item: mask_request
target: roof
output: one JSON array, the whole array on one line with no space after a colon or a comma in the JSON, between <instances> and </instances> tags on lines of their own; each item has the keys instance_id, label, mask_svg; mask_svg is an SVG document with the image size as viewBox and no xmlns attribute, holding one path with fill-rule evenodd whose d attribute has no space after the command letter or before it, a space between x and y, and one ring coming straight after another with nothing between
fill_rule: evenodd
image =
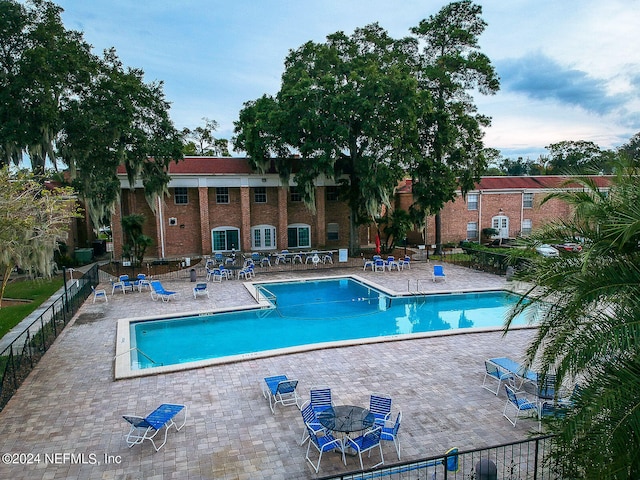
<instances>
[{"instance_id":1,"label":"roof","mask_svg":"<svg viewBox=\"0 0 640 480\"><path fill-rule=\"evenodd\" d=\"M255 173L250 167L247 158L243 157L203 157L185 156L184 159L178 162L171 162L169 165L169 175L211 175L234 174L248 174ZM119 174L126 174L125 166L119 165L117 172Z\"/></svg>"},{"instance_id":2,"label":"roof","mask_svg":"<svg viewBox=\"0 0 640 480\"><path fill-rule=\"evenodd\" d=\"M565 176L555 176L551 175L547 176L483 176L472 191L495 191L516 190L518 191L529 190L555 189L562 186L564 182L571 179L571 177ZM606 187L610 186L612 176L587 176L592 179L598 187ZM412 187L412 179L406 179L397 189L398 193L411 193ZM570 183L564 187L579 187L578 183Z\"/></svg>"}]
</instances>

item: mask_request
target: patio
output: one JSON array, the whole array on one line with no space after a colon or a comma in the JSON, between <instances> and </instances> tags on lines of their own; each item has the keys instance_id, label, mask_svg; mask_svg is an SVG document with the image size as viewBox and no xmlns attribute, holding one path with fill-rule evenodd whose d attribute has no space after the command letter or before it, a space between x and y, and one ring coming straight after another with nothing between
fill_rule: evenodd
<instances>
[{"instance_id":1,"label":"patio","mask_svg":"<svg viewBox=\"0 0 640 480\"><path fill-rule=\"evenodd\" d=\"M357 458L347 456L346 468L338 454L325 454L317 476L304 458L306 448L299 445L302 428L300 412L294 407L277 407L273 416L259 386L263 377L282 373L299 380L298 393L306 399L312 385L330 385L336 403L367 406L370 392L387 393L393 397L392 415L401 408L404 419L399 433L403 461L439 454L454 446L465 450L525 439L538 422L524 418L514 427L501 416L505 401L504 391L497 397L481 388L485 358L503 356L519 359L533 334L531 330L516 330L503 337L501 332L438 335L428 338L327 349L118 381L113 380L116 321L121 318L253 304L253 299L238 280L209 284L210 297L192 298L192 284L188 279L162 280L166 288L181 292L179 298L166 303L152 301L148 292L110 295L108 303L88 301L0 414L1 453L28 454L20 464L7 464L5 456L0 467L1 478L25 479L92 478L295 479L315 478L360 468ZM266 273L258 267L256 279L297 278L322 275L357 274L399 293L416 289L433 291L504 287L504 278L445 264L446 283L431 282L432 263L413 263L410 270L380 273L354 268L288 273ZM162 403L187 404L189 412L186 426L178 432L171 430L166 445L157 454L148 442L128 449L122 435L128 430L122 414L146 415ZM385 464L398 461L392 444L384 444Z\"/></svg>"}]
</instances>

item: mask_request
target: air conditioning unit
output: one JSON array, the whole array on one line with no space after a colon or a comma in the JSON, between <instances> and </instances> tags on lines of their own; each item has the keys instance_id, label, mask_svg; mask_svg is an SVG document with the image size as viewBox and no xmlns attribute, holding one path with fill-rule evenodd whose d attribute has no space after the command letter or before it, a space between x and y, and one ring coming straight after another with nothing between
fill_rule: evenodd
<instances>
[{"instance_id":1,"label":"air conditioning unit","mask_svg":"<svg viewBox=\"0 0 640 480\"><path fill-rule=\"evenodd\" d=\"M172 217L168 219L169 223L169 226L176 226L178 223L177 218L173 217Z\"/></svg>"}]
</instances>

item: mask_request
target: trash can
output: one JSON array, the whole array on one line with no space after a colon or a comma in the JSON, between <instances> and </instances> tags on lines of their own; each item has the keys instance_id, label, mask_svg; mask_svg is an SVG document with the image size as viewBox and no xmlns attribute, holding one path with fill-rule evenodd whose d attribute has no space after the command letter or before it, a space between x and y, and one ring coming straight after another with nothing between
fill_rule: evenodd
<instances>
[{"instance_id":1,"label":"trash can","mask_svg":"<svg viewBox=\"0 0 640 480\"><path fill-rule=\"evenodd\" d=\"M192 282L196 282L196 271L193 267L190 271L190 281Z\"/></svg>"},{"instance_id":2,"label":"trash can","mask_svg":"<svg viewBox=\"0 0 640 480\"><path fill-rule=\"evenodd\" d=\"M475 467L477 480L497 480L497 468L494 462L488 459L482 459L477 462Z\"/></svg>"}]
</instances>

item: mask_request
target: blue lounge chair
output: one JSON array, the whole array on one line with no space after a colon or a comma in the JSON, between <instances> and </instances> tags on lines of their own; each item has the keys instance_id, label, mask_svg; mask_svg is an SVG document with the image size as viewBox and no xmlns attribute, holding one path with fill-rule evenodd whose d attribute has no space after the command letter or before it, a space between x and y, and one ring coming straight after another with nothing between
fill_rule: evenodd
<instances>
[{"instance_id":1,"label":"blue lounge chair","mask_svg":"<svg viewBox=\"0 0 640 480\"><path fill-rule=\"evenodd\" d=\"M370 467L371 469L384 464L384 460L381 442L382 427L378 425L359 436L352 439L346 435L344 448L351 448L358 453L362 471L364 469L362 453L369 452L369 456L371 455L371 451L377 447L378 447L380 453L381 461L375 465Z\"/></svg>"},{"instance_id":2,"label":"blue lounge chair","mask_svg":"<svg viewBox=\"0 0 640 480\"><path fill-rule=\"evenodd\" d=\"M344 448L341 440L336 438L331 433L326 433L320 436L308 425L306 425L309 438L308 446L305 459L311 464L317 474L323 453L328 451L339 450L342 454L343 462L346 466L346 462L344 454ZM316 448L319 453L317 464L313 463L309 456L309 452L312 445Z\"/></svg>"},{"instance_id":3,"label":"blue lounge chair","mask_svg":"<svg viewBox=\"0 0 640 480\"><path fill-rule=\"evenodd\" d=\"M506 384L505 388L507 395L507 400L503 412L503 416L509 420L511 424L515 427L521 412L527 412L532 413L538 416L538 404L526 398L523 392L517 392ZM515 418L512 419L507 413L509 409L515 409L516 413Z\"/></svg>"},{"instance_id":4,"label":"blue lounge chair","mask_svg":"<svg viewBox=\"0 0 640 480\"><path fill-rule=\"evenodd\" d=\"M375 416L375 425L384 425L389 418L391 410L391 406L392 400L389 396L377 394L371 394L370 399L369 411Z\"/></svg>"},{"instance_id":5,"label":"blue lounge chair","mask_svg":"<svg viewBox=\"0 0 640 480\"><path fill-rule=\"evenodd\" d=\"M206 295L209 299L209 294L206 283L198 283L194 288L193 286L193 291L194 299L195 299L200 295Z\"/></svg>"},{"instance_id":6,"label":"blue lounge chair","mask_svg":"<svg viewBox=\"0 0 640 480\"><path fill-rule=\"evenodd\" d=\"M439 280L445 281L446 283L446 276L443 269L443 266L439 265L434 265L433 270L433 281L435 282Z\"/></svg>"},{"instance_id":7,"label":"blue lounge chair","mask_svg":"<svg viewBox=\"0 0 640 480\"><path fill-rule=\"evenodd\" d=\"M144 440L149 440L152 444L156 452L165 445L169 428L173 426L178 431L185 425L187 417L187 409L185 405L173 404L163 404L145 417L141 417L132 415L124 415L123 417L130 425L129 431L125 436L125 441L129 447L143 443ZM157 445L154 439L164 427L164 438L161 444ZM183 411L183 421L179 426L175 423L174 418Z\"/></svg>"},{"instance_id":8,"label":"blue lounge chair","mask_svg":"<svg viewBox=\"0 0 640 480\"><path fill-rule=\"evenodd\" d=\"M161 298L163 302L168 302L173 296L178 295L178 292L173 291L169 291L164 288L159 280L154 280L150 282L151 288L151 298L154 300Z\"/></svg>"},{"instance_id":9,"label":"blue lounge chair","mask_svg":"<svg viewBox=\"0 0 640 480\"><path fill-rule=\"evenodd\" d=\"M383 441L392 441L396 449L398 460L400 460L400 444L398 436L398 432L401 424L402 416L401 410L399 411L396 418L395 422L387 422L382 426L381 439Z\"/></svg>"},{"instance_id":10,"label":"blue lounge chair","mask_svg":"<svg viewBox=\"0 0 640 480\"><path fill-rule=\"evenodd\" d=\"M280 404L284 406L291 405L295 405L300 409L299 398L296 391L298 380L288 379L286 375L277 375L279 376L265 377L262 386L262 392L264 397L269 399L269 405L272 413L275 413L275 408L276 404Z\"/></svg>"}]
</instances>

